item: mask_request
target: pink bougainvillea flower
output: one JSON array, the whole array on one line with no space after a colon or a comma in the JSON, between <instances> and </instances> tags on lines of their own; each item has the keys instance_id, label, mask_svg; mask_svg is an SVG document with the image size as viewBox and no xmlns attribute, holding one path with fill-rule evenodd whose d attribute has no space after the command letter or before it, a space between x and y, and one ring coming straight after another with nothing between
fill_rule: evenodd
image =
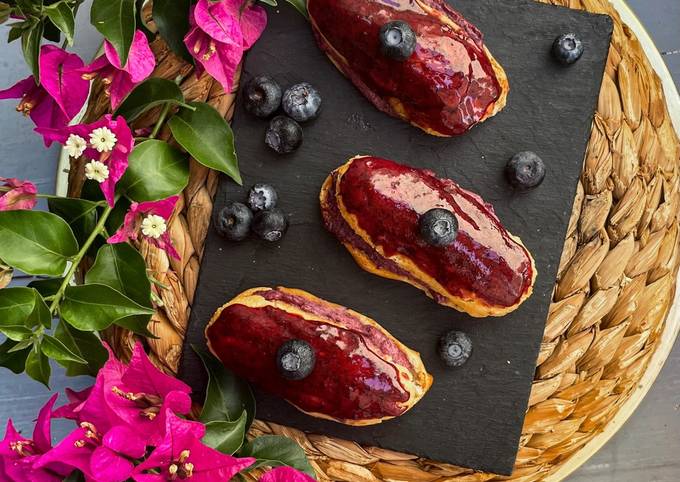
<instances>
[{"instance_id":1,"label":"pink bougainvillea flower","mask_svg":"<svg viewBox=\"0 0 680 482\"><path fill-rule=\"evenodd\" d=\"M197 61L197 71L199 75L205 70L222 85L226 92L230 92L233 86L234 75L245 50L249 49L261 35L267 23L267 16L265 10L259 5L244 6L243 0L221 0L217 1L199 0L193 10L190 17L191 28L184 39L185 44L191 54Z\"/></svg>"},{"instance_id":2,"label":"pink bougainvillea flower","mask_svg":"<svg viewBox=\"0 0 680 482\"><path fill-rule=\"evenodd\" d=\"M108 346L109 358L98 374L94 385L88 392L69 392L69 404L53 413L75 420L80 426L67 439L42 457L39 462L41 467L60 460L100 482L114 482L128 480L134 468L132 460L141 458L145 455L147 446L159 443L164 439L166 427L165 415L167 411L190 412L191 401L188 395L190 388L183 383L164 374L154 367L144 352L142 345L137 343L129 366L116 359Z\"/></svg>"},{"instance_id":3,"label":"pink bougainvillea flower","mask_svg":"<svg viewBox=\"0 0 680 482\"><path fill-rule=\"evenodd\" d=\"M201 443L201 439L205 433L205 428L202 424L181 419L168 410L166 417L166 424L165 437L144 462L136 468L132 478L138 482L150 482L189 479L193 482L210 482L220 480L229 481L235 475L255 462L255 458L237 458L223 454ZM149 469L156 473L148 473Z\"/></svg>"},{"instance_id":4,"label":"pink bougainvillea flower","mask_svg":"<svg viewBox=\"0 0 680 482\"><path fill-rule=\"evenodd\" d=\"M104 393L106 402L116 413L123 420L153 445L161 442L165 429L165 417L166 409L171 409L174 413L185 414L191 411L190 387L184 383L158 370L150 361L141 343L137 341L129 365L121 377L120 382Z\"/></svg>"},{"instance_id":5,"label":"pink bougainvillea flower","mask_svg":"<svg viewBox=\"0 0 680 482\"><path fill-rule=\"evenodd\" d=\"M143 457L146 452L146 443L132 428L124 426L113 427L103 435L93 424L83 423L55 447L41 456L34 464L34 468L44 468L57 464L68 467L68 470L78 469L90 480L100 482L123 482L130 478L135 467L131 460Z\"/></svg>"},{"instance_id":6,"label":"pink bougainvillea flower","mask_svg":"<svg viewBox=\"0 0 680 482\"><path fill-rule=\"evenodd\" d=\"M182 382L161 372L150 361L143 348L142 344L138 342L135 346L130 364L126 365L116 360L109 348L109 358L98 374L94 385L85 400L79 403L75 400L54 412L63 417L92 424L100 433L106 433L115 426L126 426L132 429L149 445L154 445L163 439L165 428L165 410L169 409L176 413L186 414L191 410L190 388Z\"/></svg>"},{"instance_id":7,"label":"pink bougainvillea flower","mask_svg":"<svg viewBox=\"0 0 680 482\"><path fill-rule=\"evenodd\" d=\"M138 30L135 33L126 65L122 66L118 54L113 46L107 40L104 45L105 53L88 66L82 70L84 79L89 80L97 76L101 77L103 83L107 86L105 91L110 97L112 109L116 109L122 101L136 85L148 78L155 68L155 58L147 39L142 31Z\"/></svg>"},{"instance_id":8,"label":"pink bougainvillea flower","mask_svg":"<svg viewBox=\"0 0 680 482\"><path fill-rule=\"evenodd\" d=\"M264 474L259 480L259 482L316 482L313 478L308 475L290 467L278 467Z\"/></svg>"},{"instance_id":9,"label":"pink bougainvillea flower","mask_svg":"<svg viewBox=\"0 0 680 482\"><path fill-rule=\"evenodd\" d=\"M0 177L0 211L15 210L30 210L36 205L37 201L36 197L37 191L36 186L32 183L28 181L22 181L15 178L8 178Z\"/></svg>"},{"instance_id":10,"label":"pink bougainvillea flower","mask_svg":"<svg viewBox=\"0 0 680 482\"><path fill-rule=\"evenodd\" d=\"M73 469L79 469L89 480L93 479L89 464L93 451L100 444L101 436L94 430L84 426L77 428L52 449L41 456L33 465L33 469L40 469L45 468L57 463L65 465Z\"/></svg>"},{"instance_id":11,"label":"pink bougainvillea flower","mask_svg":"<svg viewBox=\"0 0 680 482\"><path fill-rule=\"evenodd\" d=\"M45 453L51 451L51 430L52 408L59 394L55 394L40 410L33 434L32 440L22 437L15 429L10 419L8 422L5 437L0 443L0 480L22 482L26 481L37 482L59 482L72 471L63 464L57 461L39 468L34 466L36 461Z\"/></svg>"},{"instance_id":12,"label":"pink bougainvillea flower","mask_svg":"<svg viewBox=\"0 0 680 482\"><path fill-rule=\"evenodd\" d=\"M77 393L71 392L69 399L70 403L56 410L54 415L74 420L79 424L86 424L91 427L98 433L105 433L115 426L125 425L124 420L118 416L115 410L106 403L106 391L111 391L113 387L120 383L123 375L127 369L126 365L117 360L107 344L103 344L109 353L109 357L107 361L98 373L93 386L87 391L87 396L83 400L84 392Z\"/></svg>"},{"instance_id":13,"label":"pink bougainvillea flower","mask_svg":"<svg viewBox=\"0 0 680 482\"><path fill-rule=\"evenodd\" d=\"M173 196L164 200L138 203L133 203L125 216L123 225L115 234L108 239L108 243L115 244L139 239L140 235L153 245L164 250L172 257L180 259L179 255L172 245L168 228L168 221L173 212L179 196Z\"/></svg>"},{"instance_id":14,"label":"pink bougainvillea flower","mask_svg":"<svg viewBox=\"0 0 680 482\"><path fill-rule=\"evenodd\" d=\"M134 138L130 128L123 117L119 116L114 119L112 115L108 114L92 124L81 124L58 129L38 128L37 131L50 141L56 141L64 145L66 150L71 157L77 157L84 156L90 160L85 166L85 177L99 183L105 198L109 205L113 208L116 185L127 169L128 165L128 158L134 147Z\"/></svg>"},{"instance_id":15,"label":"pink bougainvillea flower","mask_svg":"<svg viewBox=\"0 0 680 482\"><path fill-rule=\"evenodd\" d=\"M53 411L52 416L55 418L60 418L75 419L76 417L75 413L78 409L87 399L92 391L92 387L89 387L79 392L78 392L66 387L65 392L69 403Z\"/></svg>"},{"instance_id":16,"label":"pink bougainvillea flower","mask_svg":"<svg viewBox=\"0 0 680 482\"><path fill-rule=\"evenodd\" d=\"M10 88L0 91L0 99L16 98L21 99L16 111L29 115L38 128L46 128L59 129L64 127L79 113L85 102L89 93L89 81L82 78L82 73L78 70L83 67L84 63L77 55L69 53L53 45L46 45L41 48L39 59L41 78L41 84L37 85L33 76L20 81ZM52 142L45 138L45 143L48 147Z\"/></svg>"}]
</instances>

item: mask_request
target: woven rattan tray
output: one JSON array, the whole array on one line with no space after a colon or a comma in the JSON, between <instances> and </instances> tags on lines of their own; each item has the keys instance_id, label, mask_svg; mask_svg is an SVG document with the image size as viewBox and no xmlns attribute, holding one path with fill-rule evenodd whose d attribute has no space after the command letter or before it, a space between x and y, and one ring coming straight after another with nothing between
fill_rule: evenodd
<instances>
[{"instance_id":1,"label":"woven rattan tray","mask_svg":"<svg viewBox=\"0 0 680 482\"><path fill-rule=\"evenodd\" d=\"M563 478L595 452L621 425L638 404L657 375L675 339L680 323L674 312L675 285L680 258L679 222L680 192L680 144L668 110L680 114L680 100L652 42L622 0L554 0L550 3L611 15L615 24L608 62L558 276L540 354L513 476L501 477L337 439L319 435L310 435L285 427L256 420L250 435L274 433L291 436L305 448L320 480L456 482L498 480L528 481ZM143 243L140 248L154 277L168 287L157 292L163 302L148 327L159 338L146 340L155 363L170 373L177 369L196 284L205 234L208 228L218 175L192 161L190 179L170 224L171 235L182 261L170 259L162 251ZM151 44L159 63L153 76L170 79L183 78L181 86L187 99L208 101L228 119L232 118L234 93L226 93L207 75L197 79L191 66L172 54L159 38ZM134 342L133 334L116 327L106 334L117 355L128 357ZM85 120L92 120L105 112L108 104L101 84L95 83ZM82 164L75 160L70 167L68 194L78 196L83 178ZM154 110L135 122L135 127L151 126L159 114ZM663 85L674 96L667 104ZM654 68L665 77L663 83ZM160 136L169 137L167 128Z\"/></svg>"}]
</instances>

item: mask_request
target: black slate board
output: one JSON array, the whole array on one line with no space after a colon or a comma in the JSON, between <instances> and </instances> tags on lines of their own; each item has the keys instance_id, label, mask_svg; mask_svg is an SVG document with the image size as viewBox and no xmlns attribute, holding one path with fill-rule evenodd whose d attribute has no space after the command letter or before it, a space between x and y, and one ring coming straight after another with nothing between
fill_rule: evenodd
<instances>
[{"instance_id":1,"label":"black slate board","mask_svg":"<svg viewBox=\"0 0 680 482\"><path fill-rule=\"evenodd\" d=\"M349 427L303 415L282 400L257 392L257 417L297 428L418 455L463 466L506 475L512 471L539 348L564 239L600 87L612 29L610 18L526 1L460 0L451 3L486 34L487 45L507 71L511 87L507 109L460 138L445 139L433 137L375 110L318 50L304 19L282 2L278 10L270 10L268 29L247 58L244 79L266 72L285 85L309 80L321 90L324 101L322 117L304 129L304 146L291 157L276 157L262 144L266 123L249 116L238 101L234 126L244 183L271 182L280 190L280 206L290 214L291 228L281 243L270 245L254 240L231 245L209 231L180 374L199 392L206 384L202 369L188 344L204 345L203 328L215 309L248 287L281 285L300 288L373 317L406 345L419 351L435 382L427 396L406 415L373 427ZM430 169L478 193L494 205L498 215L511 232L520 236L535 257L539 274L534 295L510 316L477 320L438 305L411 286L374 276L362 271L336 239L323 229L318 204L319 187L329 172L355 154L373 154ZM547 164L547 178L539 190L517 196L504 182L502 172L507 159L520 150L535 150ZM450 329L464 330L475 343L472 358L461 369L446 369L435 354L438 336ZM576 31L586 43L584 57L570 69L557 66L548 53L552 42L558 33ZM214 207L219 210L227 199L241 200L246 192L227 179L222 179Z\"/></svg>"}]
</instances>

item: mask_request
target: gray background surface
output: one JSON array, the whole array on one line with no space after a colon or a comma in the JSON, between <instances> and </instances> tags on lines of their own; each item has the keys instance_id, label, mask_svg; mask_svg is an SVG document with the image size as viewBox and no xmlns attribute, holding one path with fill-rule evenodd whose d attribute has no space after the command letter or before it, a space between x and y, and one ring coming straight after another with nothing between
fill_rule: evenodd
<instances>
[{"instance_id":1,"label":"gray background surface","mask_svg":"<svg viewBox=\"0 0 680 482\"><path fill-rule=\"evenodd\" d=\"M680 478L680 344L677 344L655 384L636 412L607 445L594 456L569 479L574 482L677 482ZM16 114L14 101L1 101L0 106L0 134L2 138L2 153L0 157L0 176L27 178L35 182L41 192L53 192L58 152L58 147L45 149L39 136L32 132L32 123ZM629 4L654 38L678 86L680 86L680 0L629 0ZM4 369L0 373L0 426L8 418L12 418L19 429L30 432L36 413L49 396L47 389L24 376L17 376ZM6 28L0 27L1 46L0 63L0 86L6 87L29 75L22 58L19 43L6 44ZM79 14L75 51L86 59L93 56L99 45L99 36L88 24L87 3ZM67 386L77 389L84 388L92 382L87 378L66 378L60 368L55 367L52 378L52 389L60 392ZM55 425L54 439L61 438L72 426L67 422L60 422Z\"/></svg>"}]
</instances>

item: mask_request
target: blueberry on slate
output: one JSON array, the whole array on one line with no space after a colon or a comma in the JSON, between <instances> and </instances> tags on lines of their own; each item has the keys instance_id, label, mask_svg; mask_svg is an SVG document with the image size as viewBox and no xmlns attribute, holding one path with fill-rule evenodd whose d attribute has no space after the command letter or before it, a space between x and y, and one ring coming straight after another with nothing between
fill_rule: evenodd
<instances>
[{"instance_id":1,"label":"blueberry on slate","mask_svg":"<svg viewBox=\"0 0 680 482\"><path fill-rule=\"evenodd\" d=\"M257 212L271 209L277 206L278 198L278 194L274 187L268 184L259 183L252 186L248 195L248 205L252 211Z\"/></svg>"},{"instance_id":2,"label":"blueberry on slate","mask_svg":"<svg viewBox=\"0 0 680 482\"><path fill-rule=\"evenodd\" d=\"M322 100L318 91L310 83L304 82L294 85L286 90L283 95L282 106L286 114L298 122L305 122L316 118L319 114L321 108Z\"/></svg>"},{"instance_id":3,"label":"blueberry on slate","mask_svg":"<svg viewBox=\"0 0 680 482\"><path fill-rule=\"evenodd\" d=\"M517 154L510 159L506 166L505 171L506 177L509 183L516 189L523 191L533 189L542 183L545 177L546 170L545 165L541 158L533 152L529 151L525 151Z\"/></svg>"},{"instance_id":4,"label":"blueberry on slate","mask_svg":"<svg viewBox=\"0 0 680 482\"><path fill-rule=\"evenodd\" d=\"M313 371L315 364L315 355L314 350L308 342L301 340L289 340L281 345L277 351L276 360L278 369L282 377L291 380L301 380L309 376Z\"/></svg>"},{"instance_id":5,"label":"blueberry on slate","mask_svg":"<svg viewBox=\"0 0 680 482\"><path fill-rule=\"evenodd\" d=\"M386 23L381 28L379 34L379 40L381 52L387 57L394 60L403 61L407 60L414 52L416 48L416 37L415 33L409 24L405 22L397 20Z\"/></svg>"},{"instance_id":6,"label":"blueberry on slate","mask_svg":"<svg viewBox=\"0 0 680 482\"><path fill-rule=\"evenodd\" d=\"M470 339L465 333L458 331L450 331L441 337L439 344L439 352L440 356L446 365L452 367L457 367L463 365L471 355L472 349L472 343Z\"/></svg>"},{"instance_id":7,"label":"blueberry on slate","mask_svg":"<svg viewBox=\"0 0 680 482\"><path fill-rule=\"evenodd\" d=\"M290 153L299 148L303 141L303 134L302 129L298 123L294 120L285 116L276 116L270 123L265 135L265 143L272 149L279 154L285 154Z\"/></svg>"},{"instance_id":8,"label":"blueberry on slate","mask_svg":"<svg viewBox=\"0 0 680 482\"><path fill-rule=\"evenodd\" d=\"M218 234L228 240L233 241L241 241L248 237L253 219L253 213L247 206L241 203L230 201L217 213L215 221L215 227Z\"/></svg>"},{"instance_id":9,"label":"blueberry on slate","mask_svg":"<svg viewBox=\"0 0 680 482\"><path fill-rule=\"evenodd\" d=\"M275 208L265 211L261 211L256 214L252 226L253 232L262 239L271 242L279 241L283 236L288 226L288 222L285 214L279 208Z\"/></svg>"},{"instance_id":10,"label":"blueberry on slate","mask_svg":"<svg viewBox=\"0 0 680 482\"><path fill-rule=\"evenodd\" d=\"M278 109L281 103L282 94L282 90L278 83L272 78L264 75L255 77L247 83L244 90L245 96L245 109L250 113L258 117L263 118L268 117Z\"/></svg>"},{"instance_id":11,"label":"blueberry on slate","mask_svg":"<svg viewBox=\"0 0 680 482\"><path fill-rule=\"evenodd\" d=\"M419 222L419 229L421 237L430 245L438 247L442 247L452 245L456 238L458 233L458 223L456 217L451 211L441 208L434 208L421 215Z\"/></svg>"},{"instance_id":12,"label":"blueberry on slate","mask_svg":"<svg viewBox=\"0 0 680 482\"><path fill-rule=\"evenodd\" d=\"M553 44L552 51L553 55L557 61L564 65L570 65L576 62L582 56L584 49L583 43L577 35L573 33L567 33L556 38Z\"/></svg>"}]
</instances>

